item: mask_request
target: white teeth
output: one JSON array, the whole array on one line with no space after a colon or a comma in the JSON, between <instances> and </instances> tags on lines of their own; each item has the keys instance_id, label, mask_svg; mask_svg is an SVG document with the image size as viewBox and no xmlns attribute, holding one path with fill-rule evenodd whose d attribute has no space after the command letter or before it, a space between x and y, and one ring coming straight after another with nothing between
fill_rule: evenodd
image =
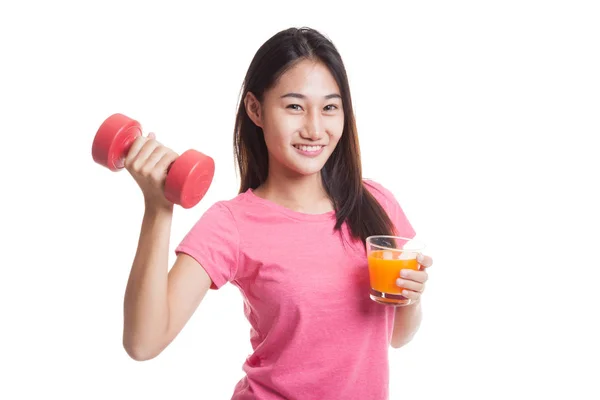
<instances>
[{"instance_id":1,"label":"white teeth","mask_svg":"<svg viewBox=\"0 0 600 400\"><path fill-rule=\"evenodd\" d=\"M298 145L293 146L302 151L313 152L315 152L321 149L324 146L314 146Z\"/></svg>"}]
</instances>

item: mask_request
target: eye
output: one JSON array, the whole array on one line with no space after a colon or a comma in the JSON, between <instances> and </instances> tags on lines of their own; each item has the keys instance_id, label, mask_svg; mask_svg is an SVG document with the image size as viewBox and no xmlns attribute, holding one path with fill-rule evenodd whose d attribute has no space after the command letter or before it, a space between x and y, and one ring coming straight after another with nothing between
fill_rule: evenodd
<instances>
[{"instance_id":1,"label":"eye","mask_svg":"<svg viewBox=\"0 0 600 400\"><path fill-rule=\"evenodd\" d=\"M293 104L289 105L285 108L290 108L297 111L301 110L301 106L297 104Z\"/></svg>"},{"instance_id":2,"label":"eye","mask_svg":"<svg viewBox=\"0 0 600 400\"><path fill-rule=\"evenodd\" d=\"M339 109L338 108L338 106L333 104L331 104L326 106L325 107L324 109L327 111L331 111Z\"/></svg>"}]
</instances>

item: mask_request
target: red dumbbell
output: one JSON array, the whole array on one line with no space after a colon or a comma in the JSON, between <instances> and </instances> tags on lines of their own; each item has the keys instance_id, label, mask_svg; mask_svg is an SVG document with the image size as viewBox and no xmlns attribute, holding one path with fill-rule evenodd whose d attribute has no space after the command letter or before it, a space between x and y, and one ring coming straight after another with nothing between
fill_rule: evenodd
<instances>
[{"instance_id":1,"label":"red dumbbell","mask_svg":"<svg viewBox=\"0 0 600 400\"><path fill-rule=\"evenodd\" d=\"M176 159L169 167L164 188L165 197L172 203L180 205L186 209L195 206L204 196L212 183L215 167L214 160L210 157L195 150L187 150ZM95 162L113 171L118 171L124 168L124 161L131 146L137 137L142 135L141 125L136 121L124 115L118 113L110 116L102 123L95 136L92 147L92 155Z\"/></svg>"}]
</instances>

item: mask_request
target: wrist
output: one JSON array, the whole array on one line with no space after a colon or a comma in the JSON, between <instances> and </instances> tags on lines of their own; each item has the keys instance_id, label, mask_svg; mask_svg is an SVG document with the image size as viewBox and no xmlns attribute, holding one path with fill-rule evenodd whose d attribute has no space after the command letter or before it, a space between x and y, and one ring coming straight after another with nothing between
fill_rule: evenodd
<instances>
[{"instance_id":1,"label":"wrist","mask_svg":"<svg viewBox=\"0 0 600 400\"><path fill-rule=\"evenodd\" d=\"M168 216L172 216L174 207L173 203L158 203L150 201L145 201L145 214L149 216L157 217Z\"/></svg>"},{"instance_id":2,"label":"wrist","mask_svg":"<svg viewBox=\"0 0 600 400\"><path fill-rule=\"evenodd\" d=\"M405 310L408 311L410 311L420 308L421 303L421 299L417 299L419 300L413 300L410 304L402 306L397 306L395 307L397 312L401 312Z\"/></svg>"}]
</instances>

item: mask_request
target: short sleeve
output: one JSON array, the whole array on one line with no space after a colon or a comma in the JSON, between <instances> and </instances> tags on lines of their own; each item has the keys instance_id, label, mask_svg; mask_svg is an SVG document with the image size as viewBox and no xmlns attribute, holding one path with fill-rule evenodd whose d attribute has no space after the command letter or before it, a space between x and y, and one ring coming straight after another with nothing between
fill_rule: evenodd
<instances>
[{"instance_id":1,"label":"short sleeve","mask_svg":"<svg viewBox=\"0 0 600 400\"><path fill-rule=\"evenodd\" d=\"M416 234L416 232L408 219L396 197L386 188L382 185L372 180L364 180L365 185L369 188L372 193L384 208L394 225L396 231L396 235L401 237L414 238Z\"/></svg>"},{"instance_id":2,"label":"short sleeve","mask_svg":"<svg viewBox=\"0 0 600 400\"><path fill-rule=\"evenodd\" d=\"M185 236L175 250L176 256L183 252L198 261L208 274L212 281L211 289L216 290L234 279L237 273L239 248L239 233L234 218L227 206L221 202L217 202L206 211Z\"/></svg>"}]
</instances>

